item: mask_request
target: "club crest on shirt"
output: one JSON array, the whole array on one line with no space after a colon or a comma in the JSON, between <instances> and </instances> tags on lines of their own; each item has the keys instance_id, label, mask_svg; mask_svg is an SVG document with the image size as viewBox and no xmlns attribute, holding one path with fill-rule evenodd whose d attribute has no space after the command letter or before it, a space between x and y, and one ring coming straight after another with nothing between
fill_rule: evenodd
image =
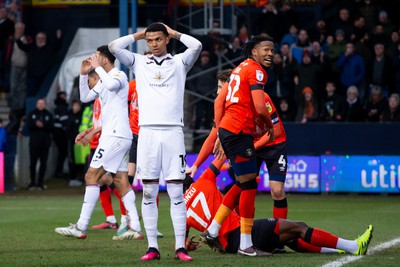
<instances>
[{"instance_id":1,"label":"club crest on shirt","mask_svg":"<svg viewBox=\"0 0 400 267\"><path fill-rule=\"evenodd\" d=\"M246 150L246 155L248 156L252 156L253 154L253 150L249 148L247 149Z\"/></svg>"},{"instance_id":2,"label":"club crest on shirt","mask_svg":"<svg viewBox=\"0 0 400 267\"><path fill-rule=\"evenodd\" d=\"M256 79L259 81L263 81L263 79L264 75L262 71L258 70L256 70Z\"/></svg>"},{"instance_id":3,"label":"club crest on shirt","mask_svg":"<svg viewBox=\"0 0 400 267\"><path fill-rule=\"evenodd\" d=\"M158 74L157 73L155 79L159 82L163 80L164 79L165 79L159 71Z\"/></svg>"}]
</instances>

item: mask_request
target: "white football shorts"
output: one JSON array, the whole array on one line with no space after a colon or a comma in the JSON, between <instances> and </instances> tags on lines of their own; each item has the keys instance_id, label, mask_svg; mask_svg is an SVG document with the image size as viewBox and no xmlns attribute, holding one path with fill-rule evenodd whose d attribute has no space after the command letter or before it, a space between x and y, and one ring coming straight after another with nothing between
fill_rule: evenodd
<instances>
[{"instance_id":1,"label":"white football shorts","mask_svg":"<svg viewBox=\"0 0 400 267\"><path fill-rule=\"evenodd\" d=\"M129 151L132 141L133 140L124 138L112 136L101 136L98 146L95 151L90 164L90 167L94 168L98 168L103 167L105 171L107 171L115 174L117 171L128 172L128 163Z\"/></svg>"},{"instance_id":2,"label":"white football shorts","mask_svg":"<svg viewBox=\"0 0 400 267\"><path fill-rule=\"evenodd\" d=\"M183 132L182 127L178 126L155 127L149 126L142 126L139 131L137 155L136 178L144 180L150 180L159 179L162 172L163 179L167 181L172 180L182 180L185 178L186 162L186 157Z\"/></svg>"}]
</instances>

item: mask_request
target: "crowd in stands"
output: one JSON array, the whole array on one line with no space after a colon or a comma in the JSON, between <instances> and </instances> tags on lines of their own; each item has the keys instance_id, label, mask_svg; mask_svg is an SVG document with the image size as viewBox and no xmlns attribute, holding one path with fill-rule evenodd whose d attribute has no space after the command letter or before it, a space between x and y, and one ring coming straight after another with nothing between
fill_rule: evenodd
<instances>
[{"instance_id":1,"label":"crowd in stands","mask_svg":"<svg viewBox=\"0 0 400 267\"><path fill-rule=\"evenodd\" d=\"M339 1L333 16L316 18L314 25L308 27L300 23L299 15L287 1L277 1L269 0L259 11L253 22L252 35L262 34L272 36L277 44L272 66L268 71L268 81L264 89L271 97L284 121L293 121L301 123L320 121L337 122L383 122L400 121L399 97L400 91L400 26L392 23L388 11L379 6L379 1L364 0L356 1ZM240 61L241 46L252 36L248 33L248 25L244 24L239 27L237 32L230 40L225 36L220 35L217 30L211 30L207 36L202 39L204 51L192 73L193 74L206 68L203 64L205 56L209 65L214 66L219 62L228 62L230 69ZM193 79L187 88L203 95L213 95L216 82L215 73L209 72ZM197 129L209 128L211 117L207 102L203 100L197 103L193 127ZM204 79L213 79L214 86L207 87ZM215 20L213 27L219 29L219 22ZM205 105L208 110L202 110Z\"/></svg>"}]
</instances>

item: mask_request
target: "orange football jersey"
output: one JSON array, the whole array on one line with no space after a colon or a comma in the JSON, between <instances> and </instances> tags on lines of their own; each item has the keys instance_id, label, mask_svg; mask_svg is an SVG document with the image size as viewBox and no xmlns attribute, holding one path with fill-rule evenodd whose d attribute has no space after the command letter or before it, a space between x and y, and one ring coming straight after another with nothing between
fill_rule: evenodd
<instances>
[{"instance_id":1,"label":"orange football jersey","mask_svg":"<svg viewBox=\"0 0 400 267\"><path fill-rule=\"evenodd\" d=\"M129 82L129 90L128 101L130 101L129 110L129 121L131 130L134 134L138 135L139 131L138 120L139 116L138 97L136 89L136 80L134 79Z\"/></svg>"},{"instance_id":2,"label":"orange football jersey","mask_svg":"<svg viewBox=\"0 0 400 267\"><path fill-rule=\"evenodd\" d=\"M219 127L223 128L236 134L240 132L252 134L254 131L255 126L254 119L255 109L251 93L251 90L262 90L266 82L267 78L266 72L259 63L252 59L246 59L233 70L229 80L228 91L226 97L225 108L225 112L221 120Z\"/></svg>"},{"instance_id":3,"label":"orange football jersey","mask_svg":"<svg viewBox=\"0 0 400 267\"><path fill-rule=\"evenodd\" d=\"M184 197L187 209L187 229L193 228L201 232L205 231L212 221L222 201L223 197L216 185L216 177L218 173L215 167L213 172L212 168L208 168L197 181L192 184L189 189L185 192ZM240 220L238 215L233 211L224 221L219 231L219 238L221 243L224 248L227 246L228 236L229 233L240 226Z\"/></svg>"},{"instance_id":4,"label":"orange football jersey","mask_svg":"<svg viewBox=\"0 0 400 267\"><path fill-rule=\"evenodd\" d=\"M93 129L97 128L101 126L101 104L99 98L96 98L93 105L93 116L92 121ZM91 140L90 143L90 148L93 149L97 148L101 134L101 132L98 132L100 133L95 134Z\"/></svg>"},{"instance_id":5,"label":"orange football jersey","mask_svg":"<svg viewBox=\"0 0 400 267\"><path fill-rule=\"evenodd\" d=\"M273 141L266 144L265 146L270 146L278 144L286 141L286 134L281 120L273 103L271 99L267 93L264 93L265 98L265 102L268 112L270 115L273 126L274 132L274 139ZM262 119L256 115L255 124L255 131L253 132L254 140L255 142L261 138L266 132L266 126Z\"/></svg>"}]
</instances>

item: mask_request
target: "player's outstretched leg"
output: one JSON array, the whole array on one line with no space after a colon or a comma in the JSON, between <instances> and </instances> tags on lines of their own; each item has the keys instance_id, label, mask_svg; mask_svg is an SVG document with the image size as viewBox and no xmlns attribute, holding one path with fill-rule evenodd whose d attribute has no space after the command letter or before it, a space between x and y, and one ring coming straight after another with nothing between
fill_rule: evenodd
<instances>
[{"instance_id":1,"label":"player's outstretched leg","mask_svg":"<svg viewBox=\"0 0 400 267\"><path fill-rule=\"evenodd\" d=\"M225 250L219 240L219 236L215 237L211 236L208 230L207 230L200 234L200 241L208 245L213 251L221 253L225 253Z\"/></svg>"},{"instance_id":2,"label":"player's outstretched leg","mask_svg":"<svg viewBox=\"0 0 400 267\"><path fill-rule=\"evenodd\" d=\"M364 233L364 234L357 238L356 241L358 245L358 250L353 254L356 255L364 255L367 253L368 247L373 236L373 226L371 225L369 225L367 229Z\"/></svg>"}]
</instances>

